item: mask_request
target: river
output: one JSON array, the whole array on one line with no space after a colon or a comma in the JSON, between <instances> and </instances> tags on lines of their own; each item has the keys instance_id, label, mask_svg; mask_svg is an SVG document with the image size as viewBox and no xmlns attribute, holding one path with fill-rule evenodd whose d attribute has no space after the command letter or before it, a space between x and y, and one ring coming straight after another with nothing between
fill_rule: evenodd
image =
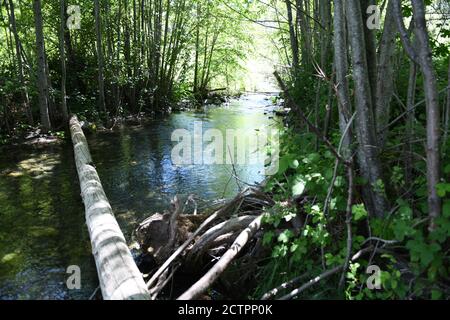
<instances>
[{"instance_id":1,"label":"river","mask_svg":"<svg viewBox=\"0 0 450 320\"><path fill-rule=\"evenodd\" d=\"M11 299L87 299L98 285L96 270L90 248L90 243L84 219L84 209L81 199L71 142L43 148L20 147L13 151L3 152L0 156L0 300ZM111 132L92 133L87 135L90 149L103 186L126 238L130 239L132 231L141 220L153 213L167 208L173 196L177 194L185 198L190 194L205 201L231 197L238 192L241 183L232 177L233 165L217 165L195 164L187 166L173 166L171 159L171 151L175 143L170 140L173 130L182 128L192 131L195 122L201 121L204 129L215 128L223 132L227 129L253 129L277 126L270 111L274 108L271 103L269 94L246 94L221 107L207 108L201 112L187 111L173 113L169 116L149 121L144 124L119 126ZM252 183L264 180L262 164L234 166L240 180ZM68 276L66 270L69 265L79 266L81 271L81 289L68 289L66 283Z\"/></svg>"}]
</instances>

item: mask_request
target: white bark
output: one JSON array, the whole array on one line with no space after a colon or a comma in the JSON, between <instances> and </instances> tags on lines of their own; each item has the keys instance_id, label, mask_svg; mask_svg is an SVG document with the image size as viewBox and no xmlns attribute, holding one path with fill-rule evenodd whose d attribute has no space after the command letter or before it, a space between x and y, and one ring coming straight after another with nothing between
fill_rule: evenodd
<instances>
[{"instance_id":1,"label":"white bark","mask_svg":"<svg viewBox=\"0 0 450 320\"><path fill-rule=\"evenodd\" d=\"M178 300L191 300L196 298L210 287L214 282L222 273L248 242L256 232L256 231L260 229L262 220L263 214L252 221L247 228L243 231L239 235L232 245L212 268L200 279L185 292L181 296L176 299Z\"/></svg>"},{"instance_id":2,"label":"white bark","mask_svg":"<svg viewBox=\"0 0 450 320\"><path fill-rule=\"evenodd\" d=\"M79 178L81 193L85 207L86 222L91 240L92 249L98 273L101 290L104 300L146 300L150 299L144 280L133 259L121 230L115 218L108 200L105 194L91 157L86 139L76 116L73 116L69 122L77 171Z\"/></svg>"}]
</instances>

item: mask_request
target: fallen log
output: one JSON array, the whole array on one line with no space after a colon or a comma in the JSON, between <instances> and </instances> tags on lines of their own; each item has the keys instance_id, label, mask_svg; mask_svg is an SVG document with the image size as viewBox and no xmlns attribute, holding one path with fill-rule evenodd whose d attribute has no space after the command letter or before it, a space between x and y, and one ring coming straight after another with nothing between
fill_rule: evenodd
<instances>
[{"instance_id":1,"label":"fallen log","mask_svg":"<svg viewBox=\"0 0 450 320\"><path fill-rule=\"evenodd\" d=\"M86 221L91 241L92 249L98 274L103 300L149 300L150 296L142 276L134 261L122 232L115 218L111 207L102 186L91 157L86 139L76 116L72 116L69 123L81 193L85 208Z\"/></svg>"}]
</instances>

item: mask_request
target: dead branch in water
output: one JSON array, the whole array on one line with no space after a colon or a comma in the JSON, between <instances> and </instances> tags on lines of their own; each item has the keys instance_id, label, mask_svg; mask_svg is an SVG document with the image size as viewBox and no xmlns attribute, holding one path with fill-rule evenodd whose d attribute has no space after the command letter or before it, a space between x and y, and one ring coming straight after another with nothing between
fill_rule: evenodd
<instances>
[{"instance_id":1,"label":"dead branch in water","mask_svg":"<svg viewBox=\"0 0 450 320\"><path fill-rule=\"evenodd\" d=\"M238 237L233 244L214 266L199 280L176 300L189 300L194 299L197 297L210 287L237 255L248 242L256 232L261 226L261 222L263 217L263 213L260 216L253 220L250 224Z\"/></svg>"},{"instance_id":2,"label":"dead branch in water","mask_svg":"<svg viewBox=\"0 0 450 320\"><path fill-rule=\"evenodd\" d=\"M215 220L220 217L227 215L231 211L235 210L236 207L240 207L243 201L244 196L250 189L247 188L242 192L225 205L211 215L199 226L197 230L190 235L186 241L175 250L172 254L159 268L153 275L147 283L147 287L150 288L155 284L157 280L166 269L176 260L191 243L203 230Z\"/></svg>"},{"instance_id":3,"label":"dead branch in water","mask_svg":"<svg viewBox=\"0 0 450 320\"><path fill-rule=\"evenodd\" d=\"M189 262L195 262L197 257L201 255L200 253L205 251L211 247L211 242L223 235L237 230L241 230L248 226L257 216L240 216L242 217L233 218L225 221L211 228L202 235L194 244L190 249L186 259Z\"/></svg>"},{"instance_id":4,"label":"dead branch in water","mask_svg":"<svg viewBox=\"0 0 450 320\"><path fill-rule=\"evenodd\" d=\"M140 247L144 254L150 254L159 266L147 283L152 299L158 295L174 274L176 268L172 267L172 271L169 275L169 267L176 263L178 268L185 272L196 272L211 262L211 258L218 259L214 256L230 249L235 250L237 245L239 249L231 259L233 259L246 242L250 239L260 226L260 221L256 230L252 227L255 220L259 221L264 207L269 207L273 205L273 201L268 195L256 188L247 187L237 195L223 205L209 216L202 213L194 215L179 213L183 210L177 197L171 203L172 209L162 214L156 213L143 221L136 230L136 234ZM253 245L251 250L245 253L242 259L251 260L250 256L260 254L260 246ZM245 228L249 237L243 242L242 232ZM249 223L253 233L248 233ZM230 255L225 253L225 257Z\"/></svg>"}]
</instances>

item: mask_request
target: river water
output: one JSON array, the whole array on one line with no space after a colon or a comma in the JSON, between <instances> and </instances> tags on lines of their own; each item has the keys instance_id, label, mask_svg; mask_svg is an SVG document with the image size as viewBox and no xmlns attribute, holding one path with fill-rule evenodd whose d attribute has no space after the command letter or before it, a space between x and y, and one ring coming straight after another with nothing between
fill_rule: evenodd
<instances>
[{"instance_id":1,"label":"river water","mask_svg":"<svg viewBox=\"0 0 450 320\"><path fill-rule=\"evenodd\" d=\"M90 243L84 219L84 209L81 199L71 142L62 145L42 148L21 147L13 151L3 152L0 156L0 299L87 299L99 284L90 248ZM167 208L173 196L177 194L185 198L189 195L208 201L231 197L238 192L241 183L232 177L233 165L218 165L194 164L186 166L174 166L171 159L171 150L176 143L171 141L171 134L176 129L187 129L192 132L195 123L201 121L204 130L214 127L224 133L226 129L248 129L257 131L260 127L271 128L278 126L270 113L273 108L268 94L246 94L226 105L195 112L190 111L174 113L167 117L146 122L140 125L119 126L111 132L101 132L87 135L92 156L107 195L126 238L130 239L132 231L141 220L153 213ZM236 175L243 181L250 183L261 182L264 178L262 164L235 165ZM81 289L67 289L66 281L69 276L66 272L69 265L79 266L81 271Z\"/></svg>"}]
</instances>

